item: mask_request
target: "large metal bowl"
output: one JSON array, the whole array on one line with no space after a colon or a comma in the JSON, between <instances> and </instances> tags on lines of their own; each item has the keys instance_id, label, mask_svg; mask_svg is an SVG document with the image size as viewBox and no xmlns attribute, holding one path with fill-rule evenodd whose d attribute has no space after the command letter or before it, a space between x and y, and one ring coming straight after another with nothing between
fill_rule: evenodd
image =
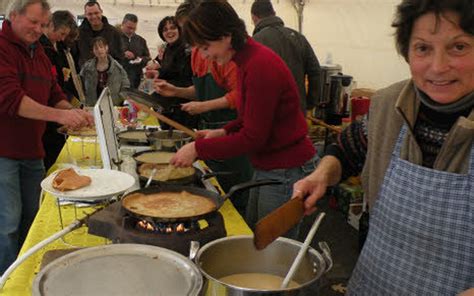
<instances>
[{"instance_id":1,"label":"large metal bowl","mask_svg":"<svg viewBox=\"0 0 474 296\"><path fill-rule=\"evenodd\" d=\"M34 281L32 291L33 296L62 296L66 295L73 296L86 295L90 296L97 295L143 295L158 296L181 295L198 296L204 282L196 266L187 258L173 251L155 246L132 244L115 244L82 249L59 258L48 264L44 269L39 272Z\"/></svg>"},{"instance_id":2,"label":"large metal bowl","mask_svg":"<svg viewBox=\"0 0 474 296\"><path fill-rule=\"evenodd\" d=\"M216 295L223 296L230 295L249 296L270 295L275 296L286 295L311 295L311 290L317 287L319 277L331 268L332 261L326 244L322 254L312 248L309 249L293 278L300 285L296 288L278 289L264 291L230 285L220 279L226 276L244 273L262 273L285 277L302 244L297 241L281 237L260 252L254 247L253 236L233 236L212 241L201 248L196 257L196 262L205 279L203 291L206 295Z\"/></svg>"},{"instance_id":3,"label":"large metal bowl","mask_svg":"<svg viewBox=\"0 0 474 296\"><path fill-rule=\"evenodd\" d=\"M173 131L165 130L160 131L155 131L151 133L148 138L152 145L153 149L167 151L176 151L187 143L191 141L191 137L183 132L178 130L171 130Z\"/></svg>"}]
</instances>

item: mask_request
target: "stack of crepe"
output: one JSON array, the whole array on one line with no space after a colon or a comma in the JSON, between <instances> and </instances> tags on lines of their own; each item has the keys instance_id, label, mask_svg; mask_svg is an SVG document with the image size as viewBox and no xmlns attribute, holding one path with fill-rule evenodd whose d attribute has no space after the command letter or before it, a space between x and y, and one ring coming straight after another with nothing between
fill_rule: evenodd
<instances>
[{"instance_id":1,"label":"stack of crepe","mask_svg":"<svg viewBox=\"0 0 474 296\"><path fill-rule=\"evenodd\" d=\"M87 176L78 175L73 168L69 168L58 172L52 182L52 187L57 190L61 191L65 191L74 190L87 186L91 184L91 178Z\"/></svg>"}]
</instances>

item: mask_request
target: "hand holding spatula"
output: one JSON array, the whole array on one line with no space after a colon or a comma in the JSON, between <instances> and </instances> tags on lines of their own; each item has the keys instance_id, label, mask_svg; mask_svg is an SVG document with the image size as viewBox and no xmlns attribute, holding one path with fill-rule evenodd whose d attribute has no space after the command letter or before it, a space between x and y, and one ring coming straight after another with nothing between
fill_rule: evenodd
<instances>
[{"instance_id":1,"label":"hand holding spatula","mask_svg":"<svg viewBox=\"0 0 474 296\"><path fill-rule=\"evenodd\" d=\"M259 250L263 249L277 238L283 235L296 225L302 218L304 214L304 203L303 198L295 198L290 200L263 218L259 220L255 227L254 236L254 241L255 247Z\"/></svg>"}]
</instances>

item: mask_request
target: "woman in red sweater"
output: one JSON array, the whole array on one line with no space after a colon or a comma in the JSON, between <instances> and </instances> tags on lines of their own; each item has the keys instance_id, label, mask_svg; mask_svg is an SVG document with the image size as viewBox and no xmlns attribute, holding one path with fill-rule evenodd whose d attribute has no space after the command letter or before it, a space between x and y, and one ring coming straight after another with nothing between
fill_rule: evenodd
<instances>
[{"instance_id":1,"label":"woman in red sweater","mask_svg":"<svg viewBox=\"0 0 474 296\"><path fill-rule=\"evenodd\" d=\"M224 64L232 60L237 64L239 70L238 79L239 101L237 102L238 118L220 129L198 131L201 138L181 148L172 160L175 166L189 166L197 159L224 159L244 154L248 155L255 170L254 179L277 179L283 181L282 185L268 186L252 189L247 211L247 221L251 227L258 220L288 200L291 196L293 183L300 177L309 173L315 162L315 150L307 135L307 124L299 106L299 93L291 73L281 58L269 49L258 43L248 36L243 22L229 3L217 1L204 1L191 13L183 29L184 36L190 44L197 47L203 57ZM298 234L294 229L288 236L294 237Z\"/></svg>"}]
</instances>

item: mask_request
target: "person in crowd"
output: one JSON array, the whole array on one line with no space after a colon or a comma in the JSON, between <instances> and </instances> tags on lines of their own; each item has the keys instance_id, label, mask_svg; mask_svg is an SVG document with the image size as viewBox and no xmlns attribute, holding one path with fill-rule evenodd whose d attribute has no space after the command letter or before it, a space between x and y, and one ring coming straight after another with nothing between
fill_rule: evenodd
<instances>
[{"instance_id":1,"label":"person in crowd","mask_svg":"<svg viewBox=\"0 0 474 296\"><path fill-rule=\"evenodd\" d=\"M120 62L124 59L122 40L120 31L110 24L105 16L102 15L103 11L98 1L88 1L84 6L84 14L86 18L84 19L79 28L79 38L76 44L75 52L78 56L78 63L79 67L81 69L85 62L89 60L93 57L92 48L92 40L96 37L102 37L107 40L110 48L110 55L116 60Z\"/></svg>"},{"instance_id":2,"label":"person in crowd","mask_svg":"<svg viewBox=\"0 0 474 296\"><path fill-rule=\"evenodd\" d=\"M146 66L148 61L150 61L150 55L146 40L142 37L135 33L137 28L138 18L135 14L127 13L124 17L121 26L122 36L122 43L124 47L123 51L124 59L122 59L122 65L126 72L127 72L131 87L137 89L143 75L142 69Z\"/></svg>"},{"instance_id":3,"label":"person in crowd","mask_svg":"<svg viewBox=\"0 0 474 296\"><path fill-rule=\"evenodd\" d=\"M113 103L117 106L123 104L123 99L120 93L123 90L130 87L128 76L126 72L119 62L114 59L109 53L109 48L107 40L102 37L97 37L92 40L92 46L94 57L85 63L81 70L80 75L84 84L85 93L87 106L92 106L96 103L104 88L108 86Z\"/></svg>"},{"instance_id":4,"label":"person in crowd","mask_svg":"<svg viewBox=\"0 0 474 296\"><path fill-rule=\"evenodd\" d=\"M237 65L232 61L225 64L221 64L203 57L197 48L193 48L191 54L191 66L193 73L192 81L193 85L189 87L177 87L167 81L161 79L155 80L155 91L163 96L174 96L188 99L193 101L183 104L181 109L192 115L199 115L199 128L203 129L216 128L221 127L230 121L236 118L236 113L235 109L238 98L237 81ZM250 180L252 176L253 172L250 162L246 156L241 156L222 160L207 160L206 163L214 172L224 171L225 172L235 172L231 175L219 175L217 178L222 188L226 193L234 185ZM175 15L176 21L181 27L185 22L188 14L198 5L199 1L184 1L178 8ZM232 201L239 212L244 215L248 199L248 192L242 192L236 194L232 197Z\"/></svg>"},{"instance_id":5,"label":"person in crowd","mask_svg":"<svg viewBox=\"0 0 474 296\"><path fill-rule=\"evenodd\" d=\"M155 91L163 96L176 96L189 99L194 101L182 105L182 109L187 112L193 115L200 114L200 128L210 128L221 127L229 121L235 119L236 115L235 111L237 94L237 68L235 63L231 62L225 65L219 65L218 63L202 58L197 49L192 49L191 58L191 65L193 73L193 85L186 88L176 86L161 79L155 80ZM187 0L178 6L175 17L177 23L181 28L186 21L188 14L201 2L196 0Z\"/></svg>"},{"instance_id":6,"label":"person in crowd","mask_svg":"<svg viewBox=\"0 0 474 296\"><path fill-rule=\"evenodd\" d=\"M187 41L196 48L203 57L222 65L234 61L239 68L238 81L240 98L237 104L238 118L219 129L199 131L200 138L193 142L182 147L170 161L174 166L189 166L198 158L205 160L210 159L224 159L247 154L255 170L253 180L273 179L282 181L282 185L266 186L251 190L247 213L247 221L251 227L261 218L290 199L292 184L304 176L306 171L311 171L317 158L314 147L307 135L308 131L304 116L300 109L298 89L290 71L281 58L268 48L255 41L248 35L244 23L227 1L204 1L189 14L188 20L184 24L183 33ZM297 237L297 229L286 235L292 237Z\"/></svg>"},{"instance_id":7,"label":"person in crowd","mask_svg":"<svg viewBox=\"0 0 474 296\"><path fill-rule=\"evenodd\" d=\"M40 191L40 183L45 174L43 162L44 153L42 137L47 121L53 121L70 128L78 128L93 124L93 116L82 110L73 108L62 91L52 71L52 66L43 48L38 41L49 22L49 3L44 0L13 0L7 11L7 20L3 22L0 38L0 115L0 132L4 138L0 142L0 207L0 274L4 272L16 257L39 206Z\"/></svg>"},{"instance_id":8,"label":"person in crowd","mask_svg":"<svg viewBox=\"0 0 474 296\"><path fill-rule=\"evenodd\" d=\"M193 85L192 78L193 75L191 67L191 51L184 41L181 35L181 29L178 25L174 16L167 16L160 21L157 29L159 37L165 42L164 51L147 65L147 71L156 71L153 75L177 87L187 88ZM155 92L153 94L156 98L165 108L166 114L172 119L188 127L193 128L197 127L197 117L189 114L181 109L181 104L189 102L189 99L185 99L177 97L163 97Z\"/></svg>"},{"instance_id":9,"label":"person in crowd","mask_svg":"<svg viewBox=\"0 0 474 296\"><path fill-rule=\"evenodd\" d=\"M270 48L282 58L291 71L299 89L301 107L304 113L311 110L315 107L317 100L321 94L322 88L320 81L321 71L319 62L310 44L305 37L305 36L294 30L284 26L283 20L277 16L270 0L255 0L251 8L251 17L255 27L253 34L253 39Z\"/></svg>"},{"instance_id":10,"label":"person in crowd","mask_svg":"<svg viewBox=\"0 0 474 296\"><path fill-rule=\"evenodd\" d=\"M56 77L59 85L70 101L74 94L71 90L69 84L72 80L70 75L71 71L65 54L66 46L63 42L70 33L78 27L72 14L68 11L63 10L59 10L52 13L50 21L39 41L43 47L45 52L53 66L52 70ZM65 141L65 137L56 131L60 126L54 122L48 122L46 126L46 130L43 136L43 144L45 152L44 164L46 172L53 165L64 145Z\"/></svg>"},{"instance_id":11,"label":"person in crowd","mask_svg":"<svg viewBox=\"0 0 474 296\"><path fill-rule=\"evenodd\" d=\"M348 287L348 295L455 295L474 286L473 184L474 168L474 16L474 2L470 0L404 0L398 5L393 23L397 48L408 63L412 79L396 83L377 92L372 98L368 122L355 122L342 133L337 144L333 145L314 172L294 185L294 198L309 196L304 202L308 214L314 210L315 202L322 197L328 187L351 175L362 173L364 189L370 212L368 235Z\"/></svg>"}]
</instances>

